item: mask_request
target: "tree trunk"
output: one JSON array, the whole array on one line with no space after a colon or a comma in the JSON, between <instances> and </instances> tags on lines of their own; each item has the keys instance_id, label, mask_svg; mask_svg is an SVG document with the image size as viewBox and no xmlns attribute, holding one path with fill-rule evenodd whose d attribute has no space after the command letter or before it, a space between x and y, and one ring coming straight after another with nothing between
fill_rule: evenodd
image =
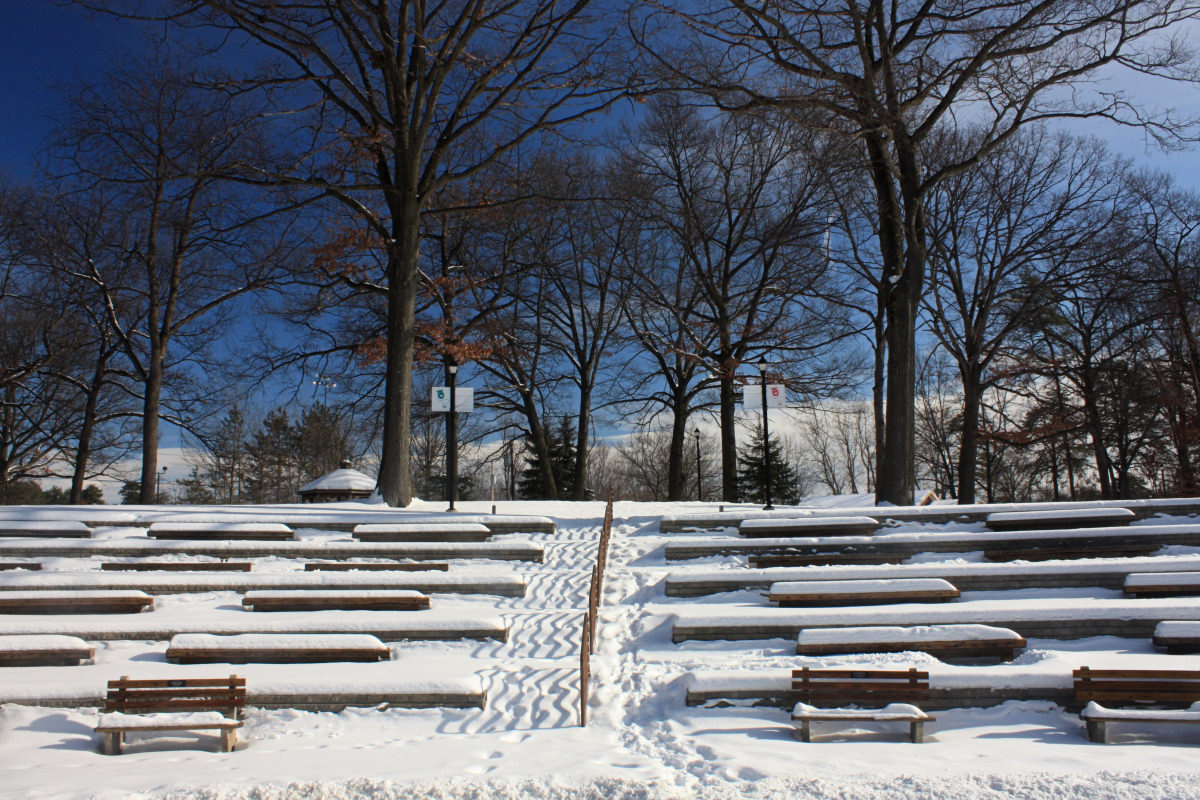
<instances>
[{"instance_id":1,"label":"tree trunk","mask_svg":"<svg viewBox=\"0 0 1200 800\"><path fill-rule=\"evenodd\" d=\"M960 375L963 385L962 418L962 428L958 464L958 504L963 505L974 504L978 453L979 424L981 395L980 377L981 371L977 363L971 363L961 370Z\"/></svg>"},{"instance_id":2,"label":"tree trunk","mask_svg":"<svg viewBox=\"0 0 1200 800\"><path fill-rule=\"evenodd\" d=\"M684 453L686 441L688 417L686 403L680 402L680 397L674 397L672 411L673 417L667 469L668 485L666 498L670 501L679 501L684 499L685 491Z\"/></svg>"},{"instance_id":3,"label":"tree trunk","mask_svg":"<svg viewBox=\"0 0 1200 800\"><path fill-rule=\"evenodd\" d=\"M388 302L384 420L381 460L377 488L386 503L391 506L407 506L412 502L411 449L411 431L408 424L411 418L415 333L415 306L418 289L417 268L419 241L419 216L416 197L410 197L401 202L400 214L393 227L394 237L388 248Z\"/></svg>"},{"instance_id":4,"label":"tree trunk","mask_svg":"<svg viewBox=\"0 0 1200 800\"><path fill-rule=\"evenodd\" d=\"M736 398L731 374L722 374L720 380L720 423L722 478L722 499L726 502L739 502L737 475L737 459L735 422Z\"/></svg>"},{"instance_id":5,"label":"tree trunk","mask_svg":"<svg viewBox=\"0 0 1200 800\"><path fill-rule=\"evenodd\" d=\"M585 499L587 487L589 444L588 432L590 425L590 396L592 389L591 385L581 386L577 424L575 461L573 473L572 500L580 501Z\"/></svg>"},{"instance_id":6,"label":"tree trunk","mask_svg":"<svg viewBox=\"0 0 1200 800\"><path fill-rule=\"evenodd\" d=\"M145 385L142 420L142 464L139 503L145 505L157 504L156 487L158 468L158 452L161 394L165 361L165 349L161 343L156 342L152 345L149 368Z\"/></svg>"}]
</instances>

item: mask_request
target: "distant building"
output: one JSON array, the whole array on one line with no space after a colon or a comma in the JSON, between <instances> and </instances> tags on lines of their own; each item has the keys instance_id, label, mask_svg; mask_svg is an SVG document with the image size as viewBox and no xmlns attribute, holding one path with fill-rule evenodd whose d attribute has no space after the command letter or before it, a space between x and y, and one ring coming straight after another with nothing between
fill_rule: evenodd
<instances>
[{"instance_id":1,"label":"distant building","mask_svg":"<svg viewBox=\"0 0 1200 800\"><path fill-rule=\"evenodd\" d=\"M304 503L317 503L367 499L373 495L376 484L376 480L352 468L350 461L342 461L341 467L299 488L298 493Z\"/></svg>"}]
</instances>

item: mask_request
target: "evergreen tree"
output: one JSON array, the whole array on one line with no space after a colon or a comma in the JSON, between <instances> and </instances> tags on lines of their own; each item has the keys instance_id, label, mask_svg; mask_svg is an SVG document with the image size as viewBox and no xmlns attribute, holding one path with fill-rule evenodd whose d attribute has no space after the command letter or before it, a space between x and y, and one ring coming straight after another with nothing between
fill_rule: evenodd
<instances>
[{"instance_id":1,"label":"evergreen tree","mask_svg":"<svg viewBox=\"0 0 1200 800\"><path fill-rule=\"evenodd\" d=\"M246 451L248 457L247 480L250 496L254 502L265 503L294 502L299 486L297 431L291 424L286 409L276 409L267 414L260 429L247 444Z\"/></svg>"},{"instance_id":2,"label":"evergreen tree","mask_svg":"<svg viewBox=\"0 0 1200 800\"><path fill-rule=\"evenodd\" d=\"M766 503L766 471L764 467L763 448L763 437L761 427L755 426L752 440L739 450L739 469L737 475L739 498L745 502ZM783 504L796 504L800 498L800 483L797 471L787 459L777 437L771 435L767 449L767 462L770 470L772 502Z\"/></svg>"},{"instance_id":3,"label":"evergreen tree","mask_svg":"<svg viewBox=\"0 0 1200 800\"><path fill-rule=\"evenodd\" d=\"M304 412L295 427L295 444L300 478L303 483L318 478L338 468L342 462L351 458L350 434L343 420L339 419L331 409L323 404L315 404Z\"/></svg>"},{"instance_id":4,"label":"evergreen tree","mask_svg":"<svg viewBox=\"0 0 1200 800\"><path fill-rule=\"evenodd\" d=\"M552 496L545 482L540 459L535 449L527 445L527 455L526 464L518 481L518 494L523 499L557 499L570 497L573 490L572 480L574 472L576 454L575 445L575 430L568 415L563 415L560 425L556 428L547 431L552 473L557 491L557 496Z\"/></svg>"}]
</instances>

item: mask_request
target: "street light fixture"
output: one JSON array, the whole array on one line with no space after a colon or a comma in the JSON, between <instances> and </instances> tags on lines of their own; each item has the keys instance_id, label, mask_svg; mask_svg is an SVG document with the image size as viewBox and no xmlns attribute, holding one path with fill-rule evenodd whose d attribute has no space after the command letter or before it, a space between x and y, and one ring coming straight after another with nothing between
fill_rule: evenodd
<instances>
[{"instance_id":1,"label":"street light fixture","mask_svg":"<svg viewBox=\"0 0 1200 800\"><path fill-rule=\"evenodd\" d=\"M703 502L702 492L701 455L700 434L700 430L698 427L694 429L696 452L696 478L697 500Z\"/></svg>"},{"instance_id":2,"label":"street light fixture","mask_svg":"<svg viewBox=\"0 0 1200 800\"><path fill-rule=\"evenodd\" d=\"M773 510L771 491L771 475L769 455L768 399L766 382L767 374L767 363L765 358L761 358L757 365L761 376L763 438L763 464L764 472L765 504L762 510Z\"/></svg>"},{"instance_id":3,"label":"street light fixture","mask_svg":"<svg viewBox=\"0 0 1200 800\"><path fill-rule=\"evenodd\" d=\"M159 473L156 473L155 492L155 504L159 504L161 477L168 471L168 467L164 465Z\"/></svg>"},{"instance_id":4,"label":"street light fixture","mask_svg":"<svg viewBox=\"0 0 1200 800\"><path fill-rule=\"evenodd\" d=\"M454 512L457 493L457 426L456 389L456 377L459 366L450 358L446 366L448 379L450 409L447 419L447 488L446 492L449 503L448 512Z\"/></svg>"}]
</instances>

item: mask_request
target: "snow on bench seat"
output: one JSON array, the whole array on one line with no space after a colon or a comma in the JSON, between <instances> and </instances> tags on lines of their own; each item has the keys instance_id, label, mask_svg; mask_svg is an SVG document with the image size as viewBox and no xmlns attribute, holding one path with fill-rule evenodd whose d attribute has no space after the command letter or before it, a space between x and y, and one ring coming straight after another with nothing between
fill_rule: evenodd
<instances>
[{"instance_id":1,"label":"snow on bench seat","mask_svg":"<svg viewBox=\"0 0 1200 800\"><path fill-rule=\"evenodd\" d=\"M125 590L29 591L0 591L0 614L87 614L136 613L153 608L154 599L144 592Z\"/></svg>"},{"instance_id":2,"label":"snow on bench seat","mask_svg":"<svg viewBox=\"0 0 1200 800\"><path fill-rule=\"evenodd\" d=\"M929 673L914 669L904 670L811 669L806 667L792 672L792 690L802 698L792 711L791 718L802 741L810 742L811 723L818 721L873 721L880 722L901 721L909 723L911 742L923 742L924 723L935 719L911 703L927 701L930 695ZM874 706L880 702L887 703L881 707L863 707Z\"/></svg>"},{"instance_id":3,"label":"snow on bench seat","mask_svg":"<svg viewBox=\"0 0 1200 800\"><path fill-rule=\"evenodd\" d=\"M935 578L779 582L772 584L769 591L769 600L783 607L837 606L854 605L874 605L904 602L945 602L959 597L959 591L946 580Z\"/></svg>"},{"instance_id":4,"label":"snow on bench seat","mask_svg":"<svg viewBox=\"0 0 1200 800\"><path fill-rule=\"evenodd\" d=\"M759 538L763 537L814 536L864 535L872 533L880 527L880 523L874 518L865 516L820 517L753 519L743 521L739 526L740 536Z\"/></svg>"},{"instance_id":5,"label":"snow on bench seat","mask_svg":"<svg viewBox=\"0 0 1200 800\"><path fill-rule=\"evenodd\" d=\"M89 538L92 534L92 529L82 522L74 521L44 521L5 519L0 519L0 538L17 537L62 538Z\"/></svg>"},{"instance_id":6,"label":"snow on bench seat","mask_svg":"<svg viewBox=\"0 0 1200 800\"><path fill-rule=\"evenodd\" d=\"M1183 654L1200 653L1200 621L1164 620L1156 626L1152 639L1154 646L1171 654Z\"/></svg>"},{"instance_id":7,"label":"snow on bench seat","mask_svg":"<svg viewBox=\"0 0 1200 800\"><path fill-rule=\"evenodd\" d=\"M805 628L797 637L796 654L812 656L854 653L911 652L924 652L942 659L967 658L995 658L1005 661L1012 660L1015 650L1026 646L1026 640L1010 629L977 624L918 626L867 626L844 628Z\"/></svg>"},{"instance_id":8,"label":"snow on bench seat","mask_svg":"<svg viewBox=\"0 0 1200 800\"><path fill-rule=\"evenodd\" d=\"M170 640L166 653L167 661L183 664L212 663L273 663L364 662L384 661L390 659L390 648L375 636L367 634L247 634L225 635L201 634L178 634Z\"/></svg>"},{"instance_id":9,"label":"snow on bench seat","mask_svg":"<svg viewBox=\"0 0 1200 800\"><path fill-rule=\"evenodd\" d=\"M1002 512L990 514L985 519L986 526L990 529L998 531L1091 527L1100 526L1126 525L1136 519L1136 514L1127 508L1087 508Z\"/></svg>"},{"instance_id":10,"label":"snow on bench seat","mask_svg":"<svg viewBox=\"0 0 1200 800\"><path fill-rule=\"evenodd\" d=\"M408 590L287 590L283 591L247 591L241 605L254 611L298 611L327 609L346 610L420 610L429 608L430 599L419 592Z\"/></svg>"},{"instance_id":11,"label":"snow on bench seat","mask_svg":"<svg viewBox=\"0 0 1200 800\"><path fill-rule=\"evenodd\" d=\"M426 571L440 571L445 572L449 570L449 564L436 562L413 562L409 563L387 562L368 562L343 561L339 562L308 562L304 564L305 571L386 571L403 572Z\"/></svg>"},{"instance_id":12,"label":"snow on bench seat","mask_svg":"<svg viewBox=\"0 0 1200 800\"><path fill-rule=\"evenodd\" d=\"M411 590L427 594L486 594L518 597L525 596L526 582L519 575L477 572L473 574L429 572L411 573L324 573L320 571L298 571L283 573L236 572L224 573L131 573L96 571L72 573L58 572L0 575L0 588L45 591L64 591L79 588L142 591L153 594L169 594L261 590L274 591L308 589L347 590Z\"/></svg>"},{"instance_id":13,"label":"snow on bench seat","mask_svg":"<svg viewBox=\"0 0 1200 800\"><path fill-rule=\"evenodd\" d=\"M1195 595L1200 594L1200 570L1189 572L1153 573L1132 573L1127 575L1124 585L1124 593L1137 597L1159 597Z\"/></svg>"},{"instance_id":14,"label":"snow on bench seat","mask_svg":"<svg viewBox=\"0 0 1200 800\"><path fill-rule=\"evenodd\" d=\"M356 540L370 542L427 542L434 541L457 542L486 542L492 535L492 530L482 523L446 523L371 524L356 525L352 534Z\"/></svg>"},{"instance_id":15,"label":"snow on bench seat","mask_svg":"<svg viewBox=\"0 0 1200 800\"><path fill-rule=\"evenodd\" d=\"M49 634L9 635L0 636L0 666L61 666L78 665L82 660L94 659L94 648L90 647L84 640L71 636Z\"/></svg>"},{"instance_id":16,"label":"snow on bench seat","mask_svg":"<svg viewBox=\"0 0 1200 800\"><path fill-rule=\"evenodd\" d=\"M219 523L191 522L160 522L151 524L148 530L148 536L157 539L186 540L258 540L283 541L295 539L294 532L289 526L279 523L243 523L239 522Z\"/></svg>"}]
</instances>

